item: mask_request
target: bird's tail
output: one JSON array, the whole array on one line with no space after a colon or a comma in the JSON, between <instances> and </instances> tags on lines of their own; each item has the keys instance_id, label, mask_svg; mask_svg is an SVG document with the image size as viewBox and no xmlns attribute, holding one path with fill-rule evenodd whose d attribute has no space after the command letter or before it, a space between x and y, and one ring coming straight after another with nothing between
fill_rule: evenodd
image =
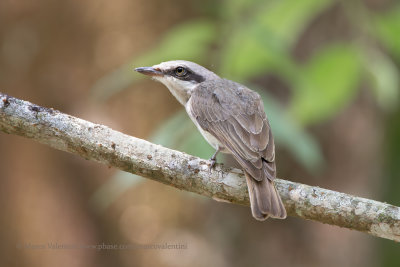
<instances>
[{"instance_id":1,"label":"bird's tail","mask_svg":"<svg viewBox=\"0 0 400 267\"><path fill-rule=\"evenodd\" d=\"M251 175L245 172L246 179L248 187L250 202L251 206L252 214L254 218L261 221L265 220L270 217L280 219L286 219L286 211L281 199L274 186L273 182L266 178L261 181L258 181L251 177Z\"/></svg>"}]
</instances>

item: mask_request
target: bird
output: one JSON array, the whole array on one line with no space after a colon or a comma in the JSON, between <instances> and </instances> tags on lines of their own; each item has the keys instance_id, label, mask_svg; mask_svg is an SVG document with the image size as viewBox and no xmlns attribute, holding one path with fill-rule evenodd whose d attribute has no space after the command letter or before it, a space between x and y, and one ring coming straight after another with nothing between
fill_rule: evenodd
<instances>
[{"instance_id":1,"label":"bird","mask_svg":"<svg viewBox=\"0 0 400 267\"><path fill-rule=\"evenodd\" d=\"M276 189L274 182L276 175L275 150L274 140L269 121L264 110L263 102L259 94L243 85L227 79L221 78L213 72L193 62L182 60L174 60L160 63L151 67L139 67L134 70L140 73L149 76L165 85L176 99L185 107L187 113L207 142L214 148L215 152L210 159L212 168L216 162L216 157L219 152L231 154L243 169L247 183L252 215L256 220L263 221L268 218L285 219L287 215L280 196Z\"/></svg>"}]
</instances>

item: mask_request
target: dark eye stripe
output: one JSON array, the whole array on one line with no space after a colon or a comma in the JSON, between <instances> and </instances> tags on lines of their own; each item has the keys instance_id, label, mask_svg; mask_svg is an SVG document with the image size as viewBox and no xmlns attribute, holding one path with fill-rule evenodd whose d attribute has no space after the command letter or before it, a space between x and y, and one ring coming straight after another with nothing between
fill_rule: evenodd
<instances>
[{"instance_id":1,"label":"dark eye stripe","mask_svg":"<svg viewBox=\"0 0 400 267\"><path fill-rule=\"evenodd\" d=\"M192 72L189 68L185 68L186 72L187 73L183 76L180 76L176 75L176 68L174 68L163 72L167 75L169 75L181 80L194 82L199 83L203 82L205 79L204 77L198 74Z\"/></svg>"},{"instance_id":2,"label":"dark eye stripe","mask_svg":"<svg viewBox=\"0 0 400 267\"><path fill-rule=\"evenodd\" d=\"M206 79L202 76L194 73L191 73L188 75L189 81L193 81L199 83L203 82Z\"/></svg>"}]
</instances>

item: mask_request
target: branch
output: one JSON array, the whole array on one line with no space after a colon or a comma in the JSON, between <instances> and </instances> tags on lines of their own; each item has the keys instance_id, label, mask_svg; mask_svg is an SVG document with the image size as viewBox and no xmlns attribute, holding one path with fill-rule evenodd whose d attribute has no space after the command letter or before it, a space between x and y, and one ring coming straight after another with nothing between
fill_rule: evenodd
<instances>
[{"instance_id":1,"label":"branch","mask_svg":"<svg viewBox=\"0 0 400 267\"><path fill-rule=\"evenodd\" d=\"M6 133L27 137L57 149L81 156L86 159L95 161L175 187L179 189L192 192L215 199L248 206L249 202L246 182L241 170L225 167L218 163L216 168L210 171L208 165L208 161L157 145L113 130L105 126L96 124L21 100L0 93L0 130ZM289 215L347 228L367 233L379 237L400 241L400 208L388 204L329 190L279 179L276 179L276 185Z\"/></svg>"}]
</instances>

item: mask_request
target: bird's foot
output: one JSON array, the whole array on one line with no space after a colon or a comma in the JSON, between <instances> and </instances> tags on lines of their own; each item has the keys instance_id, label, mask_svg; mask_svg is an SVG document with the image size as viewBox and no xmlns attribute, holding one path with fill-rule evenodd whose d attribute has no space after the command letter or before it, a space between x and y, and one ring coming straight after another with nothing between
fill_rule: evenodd
<instances>
[{"instance_id":1,"label":"bird's foot","mask_svg":"<svg viewBox=\"0 0 400 267\"><path fill-rule=\"evenodd\" d=\"M210 162L209 167L209 171L210 171L215 167L216 163L216 159L214 158L210 158L209 161Z\"/></svg>"},{"instance_id":2,"label":"bird's foot","mask_svg":"<svg viewBox=\"0 0 400 267\"><path fill-rule=\"evenodd\" d=\"M215 167L216 163L216 157L220 150L220 148L218 145L216 151L209 160L210 161L209 170L211 173L211 170Z\"/></svg>"}]
</instances>

